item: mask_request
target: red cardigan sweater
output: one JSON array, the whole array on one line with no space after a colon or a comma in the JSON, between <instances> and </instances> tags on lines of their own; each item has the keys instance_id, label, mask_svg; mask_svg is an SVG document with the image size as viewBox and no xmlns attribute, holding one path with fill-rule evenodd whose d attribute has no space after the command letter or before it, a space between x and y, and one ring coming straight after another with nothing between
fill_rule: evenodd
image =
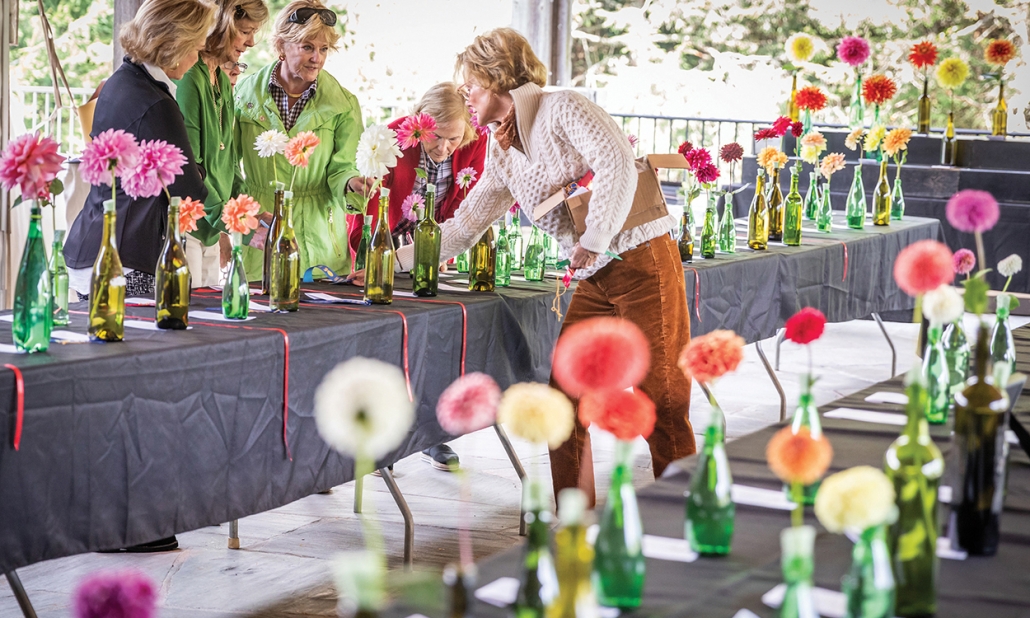
<instances>
[{"instance_id":1,"label":"red cardigan sweater","mask_svg":"<svg viewBox=\"0 0 1030 618\"><path fill-rule=\"evenodd\" d=\"M467 145L456 150L451 156L453 180L447 196L437 196L437 222L442 223L452 217L467 194L482 175L487 151L488 137L485 130L476 139ZM404 151L396 166L383 178L383 186L390 189L390 200L388 212L388 220L391 230L395 230L403 216L402 211L402 204L412 191L416 177L415 169L419 166L421 148L416 146ZM362 224L360 215L350 215L348 219L349 242L352 259L354 257L361 238ZM465 190L458 186L456 180L458 172L467 167L471 167L477 171L476 180ZM372 215L372 225L373 231L378 223L378 207L379 195L378 190L369 201L366 212ZM389 128L397 130L406 117L402 117L390 123Z\"/></svg>"}]
</instances>

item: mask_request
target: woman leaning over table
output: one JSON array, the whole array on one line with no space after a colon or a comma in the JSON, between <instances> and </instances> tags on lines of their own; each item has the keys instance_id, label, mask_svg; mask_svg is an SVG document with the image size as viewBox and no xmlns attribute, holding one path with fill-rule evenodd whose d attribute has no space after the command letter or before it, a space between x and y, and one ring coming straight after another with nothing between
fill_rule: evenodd
<instances>
[{"instance_id":1,"label":"woman leaning over table","mask_svg":"<svg viewBox=\"0 0 1030 618\"><path fill-rule=\"evenodd\" d=\"M350 267L344 206L346 190L363 191L365 187L357 172L355 161L357 143L363 128L360 109L356 98L323 69L327 54L335 49L340 36L335 29L337 15L315 0L296 0L286 6L275 19L273 41L279 60L240 80L235 89L237 122L236 147L240 149L245 178L244 191L259 201L263 211L269 212L273 205L273 185L275 175L290 188L293 169L282 155L262 159L254 149L255 138L265 131L273 129L287 133L291 137L305 131L313 131L320 140L306 168L298 168L293 183L293 221L300 250L302 270L322 264L339 273L347 273ZM245 247L244 258L248 279L261 280L264 255L260 250Z\"/></svg>"},{"instance_id":2,"label":"woman leaning over table","mask_svg":"<svg viewBox=\"0 0 1030 618\"><path fill-rule=\"evenodd\" d=\"M566 209L554 209L533 223L556 238L576 271L577 286L562 328L595 316L623 316L641 328L651 343L651 368L641 387L656 405L658 420L649 441L655 477L659 476L670 462L696 452L694 437L689 421L690 383L676 365L679 352L689 339L689 318L682 267L676 246L667 231L676 224L671 215L622 231L634 197L637 175L633 154L622 131L606 112L575 91L543 92L547 72L522 35L504 27L479 36L458 57L470 104L481 123L493 127L495 140L484 174L452 219L442 225L442 258L449 258L471 247L488 227L517 200L527 218L533 220L533 207L592 169L594 176L585 233L579 235ZM550 453L554 491L579 485L594 502L594 481L589 436L579 421L569 441ZM412 267L413 248L403 246L396 255L403 269ZM612 261L606 251L622 257Z\"/></svg>"},{"instance_id":3,"label":"woman leaning over table","mask_svg":"<svg viewBox=\"0 0 1030 618\"><path fill-rule=\"evenodd\" d=\"M255 45L255 35L268 17L268 11L262 0L218 0L218 10L214 29L207 38L206 45L199 58L178 83L176 97L182 112L190 142L198 164L205 172L204 183L208 191L204 218L197 221L197 229L186 243L185 251L191 274L193 287L213 286L219 283L220 267L219 238L224 235L224 225L220 219L223 207L241 183L237 153L233 143L235 115L230 79L222 67L235 65L246 50Z\"/></svg>"},{"instance_id":4,"label":"woman leaning over table","mask_svg":"<svg viewBox=\"0 0 1030 618\"><path fill-rule=\"evenodd\" d=\"M215 5L203 0L146 0L131 21L118 33L126 55L122 64L107 81L97 101L91 136L110 129L120 129L132 134L139 140L162 140L181 149L187 160L182 172L168 188L171 195L203 201L208 197L201 172L197 165L180 109L175 99L176 87L173 81L179 79L196 63L214 20ZM154 297L154 273L166 229L168 201L164 191L153 197L134 200L125 194L119 181L116 196L117 220L117 244L126 279L126 296ZM72 225L65 248L65 257L69 270L70 287L84 297L89 292L92 267L98 253L103 231L103 202L111 197L110 186L92 186L82 210Z\"/></svg>"}]
</instances>

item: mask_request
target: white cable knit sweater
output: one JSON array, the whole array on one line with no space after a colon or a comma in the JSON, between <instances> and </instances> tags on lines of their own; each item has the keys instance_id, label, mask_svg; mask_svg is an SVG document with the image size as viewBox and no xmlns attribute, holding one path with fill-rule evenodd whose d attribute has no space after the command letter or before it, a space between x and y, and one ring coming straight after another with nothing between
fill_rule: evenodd
<instances>
[{"instance_id":1,"label":"white cable knit sweater","mask_svg":"<svg viewBox=\"0 0 1030 618\"><path fill-rule=\"evenodd\" d=\"M577 241L583 248L602 254L592 267L578 270L574 278L583 279L594 274L611 260L604 251L620 254L668 231L675 226L674 217L668 216L620 233L632 204L637 177L633 153L626 137L607 113L578 93L567 91L547 93L534 84L526 84L510 92L514 101L516 124L525 154L514 147L504 150L494 143L482 177L450 220L442 224L441 260L446 260L472 247L492 223L504 215L514 202L518 202L525 218L558 240L561 254L568 257ZM534 207L591 169L595 172L585 234L579 235L566 209L557 207L536 221L532 219ZM409 270L414 264L414 247L409 245L397 250L397 269Z\"/></svg>"}]
</instances>

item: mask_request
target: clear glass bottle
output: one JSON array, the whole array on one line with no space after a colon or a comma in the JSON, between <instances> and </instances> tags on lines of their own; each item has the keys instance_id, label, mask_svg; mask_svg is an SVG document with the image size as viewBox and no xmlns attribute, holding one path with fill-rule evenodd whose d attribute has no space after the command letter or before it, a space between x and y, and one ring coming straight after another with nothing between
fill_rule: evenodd
<instances>
[{"instance_id":1,"label":"clear glass bottle","mask_svg":"<svg viewBox=\"0 0 1030 618\"><path fill-rule=\"evenodd\" d=\"M899 518L889 527L888 543L897 589L896 615L906 618L935 615L938 566L936 550L938 533L938 489L944 470L944 462L941 452L930 437L924 410L927 399L926 385L919 371L911 371L905 380L908 402L906 406L907 422L899 437L889 447L885 456L885 472L894 486Z\"/></svg>"},{"instance_id":2,"label":"clear glass bottle","mask_svg":"<svg viewBox=\"0 0 1030 618\"><path fill-rule=\"evenodd\" d=\"M355 255L353 271L363 270L366 266L368 250L371 243L371 226L373 218L372 215L364 215L361 236Z\"/></svg>"},{"instance_id":3,"label":"clear glass bottle","mask_svg":"<svg viewBox=\"0 0 1030 618\"><path fill-rule=\"evenodd\" d=\"M707 204L701 235L701 240L702 258L715 258L717 240L716 235L717 206L718 196L714 191L708 191Z\"/></svg>"},{"instance_id":4,"label":"clear glass bottle","mask_svg":"<svg viewBox=\"0 0 1030 618\"><path fill-rule=\"evenodd\" d=\"M942 326L935 324L931 324L927 332L928 344L924 354L922 369L922 374L927 386L927 401L925 409L925 416L930 424L942 424L946 422L951 403L950 383L951 377L942 340Z\"/></svg>"},{"instance_id":5,"label":"clear glass bottle","mask_svg":"<svg viewBox=\"0 0 1030 618\"><path fill-rule=\"evenodd\" d=\"M811 391L815 381L811 375L806 374L801 377L801 387L798 406L793 416L791 426L792 433L796 434L803 428L808 428L811 436L818 439L821 435L821 419ZM818 481L803 487L803 503L809 506L813 505L822 481ZM793 499L789 485L785 484L784 491L789 498Z\"/></svg>"},{"instance_id":6,"label":"clear glass bottle","mask_svg":"<svg viewBox=\"0 0 1030 618\"><path fill-rule=\"evenodd\" d=\"M864 228L867 211L868 210L864 186L861 173L862 165L860 160L854 167L854 172L853 181L847 197L846 208L846 219L848 228L862 230Z\"/></svg>"},{"instance_id":7,"label":"clear glass bottle","mask_svg":"<svg viewBox=\"0 0 1030 618\"><path fill-rule=\"evenodd\" d=\"M627 609L637 607L641 604L646 572L646 566L642 548L643 538L642 524L632 478L632 442L617 439L615 447L615 463L607 500L599 524L599 530L595 544L595 555L593 575L594 588L600 605Z\"/></svg>"},{"instance_id":8,"label":"clear glass bottle","mask_svg":"<svg viewBox=\"0 0 1030 618\"><path fill-rule=\"evenodd\" d=\"M862 78L860 72L856 66L856 80L852 91L850 108L849 109L849 128L853 130L865 126L865 111L864 102L862 94Z\"/></svg>"},{"instance_id":9,"label":"clear glass bottle","mask_svg":"<svg viewBox=\"0 0 1030 618\"><path fill-rule=\"evenodd\" d=\"M184 330L188 327L191 286L191 277L182 244L182 237L179 226L179 207L182 200L178 197L172 197L169 204L168 215L164 244L159 255L155 273L155 292L156 326L161 329Z\"/></svg>"},{"instance_id":10,"label":"clear glass bottle","mask_svg":"<svg viewBox=\"0 0 1030 618\"><path fill-rule=\"evenodd\" d=\"M819 204L816 217L816 226L818 231L828 233L832 232L833 212L831 200L830 181L823 183L821 178L817 189Z\"/></svg>"},{"instance_id":11,"label":"clear glass bottle","mask_svg":"<svg viewBox=\"0 0 1030 618\"><path fill-rule=\"evenodd\" d=\"M1004 94L1004 83L999 77L999 89L998 102L992 113L992 136L999 136L1004 137L1007 133L1007 106Z\"/></svg>"},{"instance_id":12,"label":"clear glass bottle","mask_svg":"<svg viewBox=\"0 0 1030 618\"><path fill-rule=\"evenodd\" d=\"M924 76L924 83L922 96L918 99L918 133L929 136L930 130L931 101L928 95L928 76Z\"/></svg>"},{"instance_id":13,"label":"clear glass bottle","mask_svg":"<svg viewBox=\"0 0 1030 618\"><path fill-rule=\"evenodd\" d=\"M954 111L948 113L946 129L942 139L941 162L942 165L952 166L956 165L957 157L957 141L955 137L954 116Z\"/></svg>"},{"instance_id":14,"label":"clear glass bottle","mask_svg":"<svg viewBox=\"0 0 1030 618\"><path fill-rule=\"evenodd\" d=\"M552 603L559 593L558 579L550 549L549 536L550 526L553 518L550 505L549 492L540 480L535 478L528 480L524 486L523 501L523 510L527 528L527 540L524 548L521 569L520 586L513 606L515 618L545 618L547 607Z\"/></svg>"},{"instance_id":15,"label":"clear glass bottle","mask_svg":"<svg viewBox=\"0 0 1030 618\"><path fill-rule=\"evenodd\" d=\"M545 235L540 229L534 226L532 230L526 250L524 268L524 275L527 281L542 281L544 277L545 269L544 251Z\"/></svg>"},{"instance_id":16,"label":"clear glass bottle","mask_svg":"<svg viewBox=\"0 0 1030 618\"><path fill-rule=\"evenodd\" d=\"M511 268L511 253L508 238L508 233L505 221L502 219L500 225L496 246L495 271L495 285L501 287L508 287L510 284Z\"/></svg>"},{"instance_id":17,"label":"clear glass bottle","mask_svg":"<svg viewBox=\"0 0 1030 618\"><path fill-rule=\"evenodd\" d=\"M554 269L558 261L558 257L559 247L556 239L549 235L545 235L546 245L546 267Z\"/></svg>"},{"instance_id":18,"label":"clear glass bottle","mask_svg":"<svg viewBox=\"0 0 1030 618\"><path fill-rule=\"evenodd\" d=\"M469 253L470 257L469 272L469 291L491 292L495 290L496 259L497 249L492 225L484 233L478 242L472 248Z\"/></svg>"},{"instance_id":19,"label":"clear glass bottle","mask_svg":"<svg viewBox=\"0 0 1030 618\"><path fill-rule=\"evenodd\" d=\"M389 189L381 188L380 195L378 218L368 254L365 277L364 299L373 304L391 304L393 292L395 251L388 220Z\"/></svg>"},{"instance_id":20,"label":"clear glass bottle","mask_svg":"<svg viewBox=\"0 0 1030 618\"><path fill-rule=\"evenodd\" d=\"M104 219L102 240L92 272L90 296L89 333L91 340L112 342L124 340L125 291L126 282L116 244L116 205L114 200L105 200L104 205Z\"/></svg>"},{"instance_id":21,"label":"clear glass bottle","mask_svg":"<svg viewBox=\"0 0 1030 618\"><path fill-rule=\"evenodd\" d=\"M70 321L68 310L69 298L69 274L63 254L63 246L66 230L54 230L54 234L49 266L53 288L53 326L67 326Z\"/></svg>"},{"instance_id":22,"label":"clear glass bottle","mask_svg":"<svg viewBox=\"0 0 1030 618\"><path fill-rule=\"evenodd\" d=\"M232 246L232 250L225 282L222 291L222 313L225 318L242 320L248 318L249 308L249 286L243 261L242 234L233 231L230 235Z\"/></svg>"},{"instance_id":23,"label":"clear glass bottle","mask_svg":"<svg viewBox=\"0 0 1030 618\"><path fill-rule=\"evenodd\" d=\"M598 609L591 582L594 553L593 547L587 542L587 527L585 522L586 496L579 488L565 488L558 495L560 519L560 527L555 534L555 557L558 585L558 596L547 608L546 618L592 618L598 615Z\"/></svg>"},{"instance_id":24,"label":"clear glass bottle","mask_svg":"<svg viewBox=\"0 0 1030 618\"><path fill-rule=\"evenodd\" d=\"M435 297L438 292L439 267L441 247L441 233L439 225L435 222L435 185L428 183L426 187L425 205L422 209L421 217L415 227L414 242L415 264L412 270L413 284L413 293L420 297Z\"/></svg>"},{"instance_id":25,"label":"clear glass bottle","mask_svg":"<svg viewBox=\"0 0 1030 618\"><path fill-rule=\"evenodd\" d=\"M766 198L769 215L768 236L768 241L782 241L784 225L784 200L779 180L779 176L780 172L779 168L774 168L768 189L768 193Z\"/></svg>"},{"instance_id":26,"label":"clear glass bottle","mask_svg":"<svg viewBox=\"0 0 1030 618\"><path fill-rule=\"evenodd\" d=\"M955 393L963 389L969 373L970 348L960 319L948 325L944 332L943 339L946 360L950 375L950 381L949 393L953 397Z\"/></svg>"},{"instance_id":27,"label":"clear glass bottle","mask_svg":"<svg viewBox=\"0 0 1030 618\"><path fill-rule=\"evenodd\" d=\"M804 217L806 220L815 221L819 207L820 202L819 197L819 192L817 186L817 171L809 172L810 180L809 187L804 199Z\"/></svg>"},{"instance_id":28,"label":"clear glass bottle","mask_svg":"<svg viewBox=\"0 0 1030 618\"><path fill-rule=\"evenodd\" d=\"M734 254L736 251L736 231L734 217L732 198L730 194L726 194L723 198L724 208L719 227L718 236L719 251L728 254Z\"/></svg>"},{"instance_id":29,"label":"clear glass bottle","mask_svg":"<svg viewBox=\"0 0 1030 618\"><path fill-rule=\"evenodd\" d=\"M41 209L37 202L32 202L27 240L23 252L16 280L13 310L12 335L16 349L30 353L46 351L49 346L51 333L53 329L54 308L52 290L52 281L44 244L41 220ZM108 232L105 224L105 241Z\"/></svg>"},{"instance_id":30,"label":"clear glass bottle","mask_svg":"<svg viewBox=\"0 0 1030 618\"><path fill-rule=\"evenodd\" d=\"M521 270L523 267L523 257L525 252L524 241L521 229L520 212L521 211L517 210L511 214L511 225L508 234L508 239L509 251L511 255L511 270Z\"/></svg>"},{"instance_id":31,"label":"clear glass bottle","mask_svg":"<svg viewBox=\"0 0 1030 618\"><path fill-rule=\"evenodd\" d=\"M873 224L877 226L889 226L890 222L892 209L891 200L892 198L890 185L888 181L887 158L885 156L880 162L880 167L879 178L873 196Z\"/></svg>"},{"instance_id":32,"label":"clear glass bottle","mask_svg":"<svg viewBox=\"0 0 1030 618\"><path fill-rule=\"evenodd\" d=\"M704 443L694 472L691 477L689 493L686 497L685 520L685 536L694 551L704 555L724 555L730 553L735 521L735 506L731 496L732 478L728 459L725 449L724 416L720 407L713 401L711 418L705 433Z\"/></svg>"},{"instance_id":33,"label":"clear glass bottle","mask_svg":"<svg viewBox=\"0 0 1030 618\"><path fill-rule=\"evenodd\" d=\"M768 245L769 215L765 195L764 170L758 168L755 192L749 209L748 226L748 246L754 250L766 250Z\"/></svg>"},{"instance_id":34,"label":"clear glass bottle","mask_svg":"<svg viewBox=\"0 0 1030 618\"><path fill-rule=\"evenodd\" d=\"M294 312L299 310L301 271L299 248L293 224L293 192L285 191L283 200L282 215L279 232L273 247L270 274L270 286L269 305L274 312Z\"/></svg>"},{"instance_id":35,"label":"clear glass bottle","mask_svg":"<svg viewBox=\"0 0 1030 618\"><path fill-rule=\"evenodd\" d=\"M814 552L815 528L808 525L784 528L780 533L781 547L781 566L786 587L780 610L780 618L810 618L818 616L813 595Z\"/></svg>"},{"instance_id":36,"label":"clear glass bottle","mask_svg":"<svg viewBox=\"0 0 1030 618\"><path fill-rule=\"evenodd\" d=\"M793 166L791 170L791 179L790 190L784 202L784 220L783 243L788 246L800 246L802 233L802 223L804 204L803 200L798 190L800 171L800 166Z\"/></svg>"},{"instance_id":37,"label":"clear glass bottle","mask_svg":"<svg viewBox=\"0 0 1030 618\"><path fill-rule=\"evenodd\" d=\"M877 525L869 528L862 532L852 549L852 562L850 570L842 579L842 586L846 601L846 618L890 618L894 616L895 586L890 555L887 549L885 525Z\"/></svg>"},{"instance_id":38,"label":"clear glass bottle","mask_svg":"<svg viewBox=\"0 0 1030 618\"><path fill-rule=\"evenodd\" d=\"M900 174L903 165L898 164L896 167L896 172L891 195L891 219L896 220L902 220L904 215L905 207L905 203Z\"/></svg>"},{"instance_id":39,"label":"clear glass bottle","mask_svg":"<svg viewBox=\"0 0 1030 618\"><path fill-rule=\"evenodd\" d=\"M1010 308L1009 303L1010 295L1002 293L997 296L996 319L991 333L990 352L996 386L1000 389L1004 389L1010 376L1015 372L1016 353L1013 334L1009 322Z\"/></svg>"},{"instance_id":40,"label":"clear glass bottle","mask_svg":"<svg viewBox=\"0 0 1030 618\"><path fill-rule=\"evenodd\" d=\"M276 181L272 183L274 188L273 197L272 219L266 234L264 246L262 286L261 291L262 295L270 295L270 284L271 262L276 240L277 240L281 229L285 183Z\"/></svg>"}]
</instances>

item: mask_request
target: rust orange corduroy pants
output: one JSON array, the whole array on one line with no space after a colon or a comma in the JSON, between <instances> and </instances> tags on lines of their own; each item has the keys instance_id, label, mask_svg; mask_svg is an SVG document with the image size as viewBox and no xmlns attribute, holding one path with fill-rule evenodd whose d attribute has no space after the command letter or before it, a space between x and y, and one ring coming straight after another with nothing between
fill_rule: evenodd
<instances>
[{"instance_id":1,"label":"rust orange corduroy pants","mask_svg":"<svg viewBox=\"0 0 1030 618\"><path fill-rule=\"evenodd\" d=\"M648 439L655 478L659 477L670 462L697 452L695 439L689 419L690 391L691 383L677 366L678 355L690 339L690 321L682 265L676 245L669 235L662 235L622 254L622 260L614 260L592 276L578 283L562 327L562 331L583 320L601 316L614 316L630 320L645 333L651 345L651 367L640 388L656 405L657 420L654 430ZM565 487L580 487L587 495L589 504L593 506L596 497L591 447L588 433L577 417L571 438L550 454L552 480L555 494ZM552 376L551 385L557 388Z\"/></svg>"}]
</instances>

